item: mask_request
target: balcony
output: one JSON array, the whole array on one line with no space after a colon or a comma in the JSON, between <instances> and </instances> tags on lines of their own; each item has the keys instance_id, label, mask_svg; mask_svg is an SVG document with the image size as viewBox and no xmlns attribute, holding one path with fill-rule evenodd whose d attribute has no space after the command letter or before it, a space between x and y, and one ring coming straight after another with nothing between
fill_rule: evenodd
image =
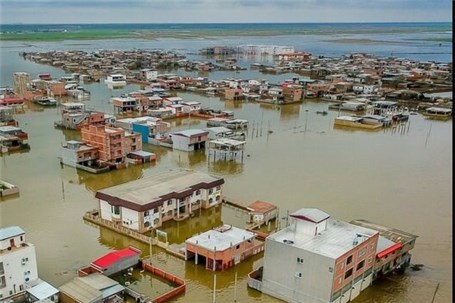
<instances>
[{"instance_id":1,"label":"balcony","mask_svg":"<svg viewBox=\"0 0 455 303\"><path fill-rule=\"evenodd\" d=\"M262 291L262 281L263 267L261 266L256 270L248 274L248 281L247 283L248 287L255 289L259 291Z\"/></svg>"}]
</instances>

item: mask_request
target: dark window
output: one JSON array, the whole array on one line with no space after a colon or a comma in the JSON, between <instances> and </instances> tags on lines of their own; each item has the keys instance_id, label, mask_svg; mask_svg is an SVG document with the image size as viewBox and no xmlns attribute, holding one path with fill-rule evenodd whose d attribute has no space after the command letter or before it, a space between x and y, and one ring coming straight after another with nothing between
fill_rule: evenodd
<instances>
[{"instance_id":1,"label":"dark window","mask_svg":"<svg viewBox=\"0 0 455 303\"><path fill-rule=\"evenodd\" d=\"M353 271L352 267L350 270L349 268L348 272L347 270L344 277L345 279L351 276Z\"/></svg>"},{"instance_id":2,"label":"dark window","mask_svg":"<svg viewBox=\"0 0 455 303\"><path fill-rule=\"evenodd\" d=\"M363 260L357 264L356 270L358 270L364 267L365 261L366 260Z\"/></svg>"},{"instance_id":3,"label":"dark window","mask_svg":"<svg viewBox=\"0 0 455 303\"><path fill-rule=\"evenodd\" d=\"M353 256L352 255L348 257L347 260L346 264L350 264L352 262Z\"/></svg>"}]
</instances>

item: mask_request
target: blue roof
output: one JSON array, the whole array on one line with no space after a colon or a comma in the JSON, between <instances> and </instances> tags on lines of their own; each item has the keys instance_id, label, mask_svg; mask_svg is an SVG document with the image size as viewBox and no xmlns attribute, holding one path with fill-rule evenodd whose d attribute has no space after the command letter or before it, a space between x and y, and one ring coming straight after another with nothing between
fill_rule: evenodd
<instances>
[{"instance_id":1,"label":"blue roof","mask_svg":"<svg viewBox=\"0 0 455 303\"><path fill-rule=\"evenodd\" d=\"M1 228L0 231L0 241L17 236L24 234L25 234L25 231L21 228L18 226L8 226L10 227Z\"/></svg>"}]
</instances>

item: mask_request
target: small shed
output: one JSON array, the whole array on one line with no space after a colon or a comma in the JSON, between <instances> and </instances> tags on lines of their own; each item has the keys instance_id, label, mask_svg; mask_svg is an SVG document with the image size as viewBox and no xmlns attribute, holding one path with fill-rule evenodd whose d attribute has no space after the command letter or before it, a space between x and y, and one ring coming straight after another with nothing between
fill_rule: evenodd
<instances>
[{"instance_id":1,"label":"small shed","mask_svg":"<svg viewBox=\"0 0 455 303\"><path fill-rule=\"evenodd\" d=\"M104 273L104 275L108 276L135 266L139 263L140 250L132 247L128 247L128 248L116 251L111 252L99 258L91 263L91 266L99 270Z\"/></svg>"},{"instance_id":2,"label":"small shed","mask_svg":"<svg viewBox=\"0 0 455 303\"><path fill-rule=\"evenodd\" d=\"M201 149L205 149L205 145L209 134L207 131L199 129L189 129L187 130L183 130L172 133L173 149L187 151L191 151Z\"/></svg>"},{"instance_id":3,"label":"small shed","mask_svg":"<svg viewBox=\"0 0 455 303\"><path fill-rule=\"evenodd\" d=\"M26 293L27 302L40 302L45 300L49 300L53 302L59 302L58 298L59 290L54 287L45 281L39 280L37 284L27 289L27 295Z\"/></svg>"},{"instance_id":4,"label":"small shed","mask_svg":"<svg viewBox=\"0 0 455 303\"><path fill-rule=\"evenodd\" d=\"M264 224L262 223L268 224L269 221L276 218L278 215L278 208L274 205L268 202L258 200L252 203L247 207L249 211L249 223Z\"/></svg>"}]
</instances>

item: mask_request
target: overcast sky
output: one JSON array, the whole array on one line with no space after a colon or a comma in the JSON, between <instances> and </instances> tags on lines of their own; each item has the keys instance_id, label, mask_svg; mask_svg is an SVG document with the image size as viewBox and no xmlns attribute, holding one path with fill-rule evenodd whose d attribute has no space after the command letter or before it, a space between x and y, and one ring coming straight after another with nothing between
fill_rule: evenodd
<instances>
[{"instance_id":1,"label":"overcast sky","mask_svg":"<svg viewBox=\"0 0 455 303\"><path fill-rule=\"evenodd\" d=\"M202 23L301 22L452 22L452 0L0 0L1 16L1 24L18 23Z\"/></svg>"}]
</instances>

